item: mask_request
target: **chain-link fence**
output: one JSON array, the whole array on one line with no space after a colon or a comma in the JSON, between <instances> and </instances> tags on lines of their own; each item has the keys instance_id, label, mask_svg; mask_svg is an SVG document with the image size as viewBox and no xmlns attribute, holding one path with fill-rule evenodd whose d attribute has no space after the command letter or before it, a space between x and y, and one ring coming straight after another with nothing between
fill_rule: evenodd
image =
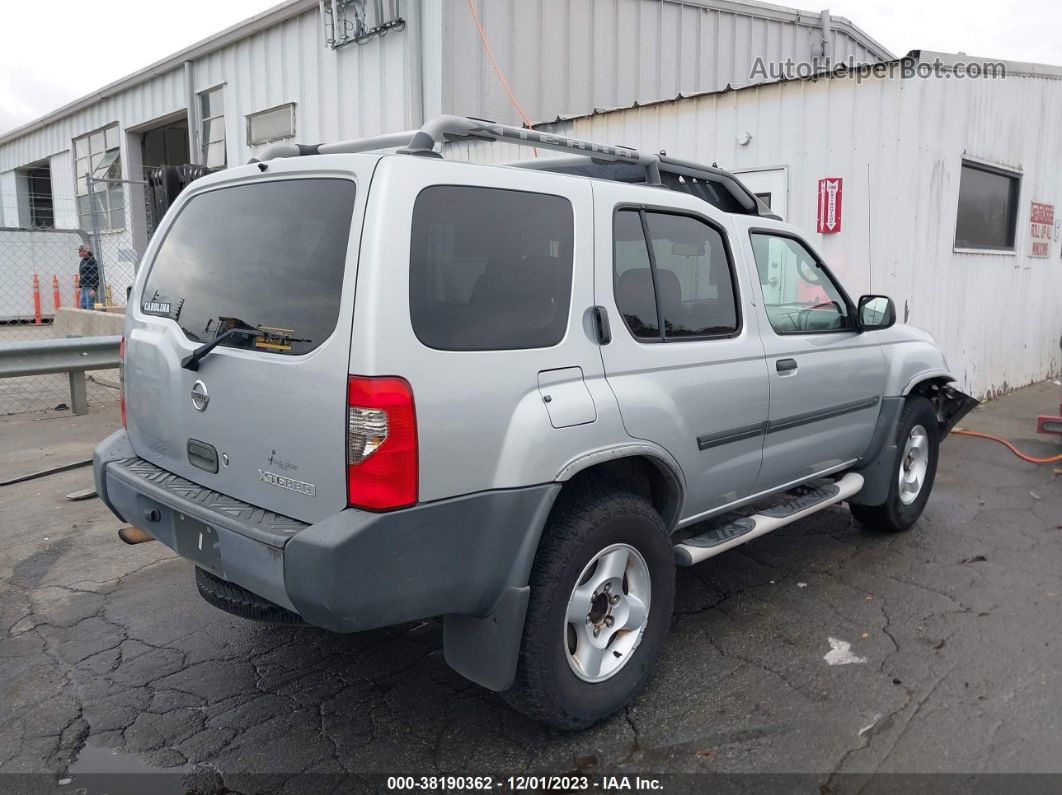
<instances>
[{"instance_id":1,"label":"chain-link fence","mask_svg":"<svg viewBox=\"0 0 1062 795\"><path fill-rule=\"evenodd\" d=\"M154 226L152 200L147 180L97 180L88 176L74 197L64 198L24 189L14 195L0 194L5 220L18 218L19 224L0 227L0 343L66 337L121 334L127 293ZM70 406L69 386L66 374L0 379L0 415ZM118 399L117 371L89 372L88 395L90 404Z\"/></svg>"}]
</instances>

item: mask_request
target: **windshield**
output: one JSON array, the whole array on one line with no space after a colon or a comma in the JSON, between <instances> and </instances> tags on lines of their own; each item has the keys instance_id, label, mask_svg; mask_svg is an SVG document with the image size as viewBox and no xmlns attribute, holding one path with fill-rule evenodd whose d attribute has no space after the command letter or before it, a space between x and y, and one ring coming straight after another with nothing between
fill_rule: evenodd
<instances>
[{"instance_id":1,"label":"windshield","mask_svg":"<svg viewBox=\"0 0 1062 795\"><path fill-rule=\"evenodd\" d=\"M141 310L146 314L174 319L190 341L203 344L232 329L260 330L263 335L231 335L221 345L292 355L306 353L321 344L336 329L355 191L353 181L332 178L271 181L218 189L192 198L179 214L158 251L141 298Z\"/></svg>"}]
</instances>

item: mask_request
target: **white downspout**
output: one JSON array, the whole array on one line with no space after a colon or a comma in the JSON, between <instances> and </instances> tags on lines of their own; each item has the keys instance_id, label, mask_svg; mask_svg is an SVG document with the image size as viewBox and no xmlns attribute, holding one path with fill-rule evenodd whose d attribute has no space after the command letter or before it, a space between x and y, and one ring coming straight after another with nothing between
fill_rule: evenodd
<instances>
[{"instance_id":1,"label":"white downspout","mask_svg":"<svg viewBox=\"0 0 1062 795\"><path fill-rule=\"evenodd\" d=\"M832 69L832 19L829 9L822 10L820 16L821 35L822 39L821 52L825 70L828 71Z\"/></svg>"},{"instance_id":2,"label":"white downspout","mask_svg":"<svg viewBox=\"0 0 1062 795\"><path fill-rule=\"evenodd\" d=\"M187 60L183 63L187 110L188 139L189 151L189 159L192 164L202 165L202 153L201 148L198 144L199 133L198 114L194 85L193 64L191 60Z\"/></svg>"}]
</instances>

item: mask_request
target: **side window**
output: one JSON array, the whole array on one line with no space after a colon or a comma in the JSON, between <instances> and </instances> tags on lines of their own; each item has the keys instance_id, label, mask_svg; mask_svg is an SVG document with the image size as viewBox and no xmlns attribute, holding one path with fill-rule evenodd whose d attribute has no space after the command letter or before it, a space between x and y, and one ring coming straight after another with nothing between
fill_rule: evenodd
<instances>
[{"instance_id":1,"label":"side window","mask_svg":"<svg viewBox=\"0 0 1062 795\"><path fill-rule=\"evenodd\" d=\"M648 212L646 216L652 245L657 287L667 337L708 336L734 333L738 328L736 300L730 267L721 234L708 224L692 217Z\"/></svg>"},{"instance_id":2,"label":"side window","mask_svg":"<svg viewBox=\"0 0 1062 795\"><path fill-rule=\"evenodd\" d=\"M765 307L771 325L777 333L801 333L836 330L848 327L848 309L842 293L807 247L795 239L766 233L751 233L751 240Z\"/></svg>"},{"instance_id":3,"label":"side window","mask_svg":"<svg viewBox=\"0 0 1062 795\"><path fill-rule=\"evenodd\" d=\"M614 288L618 308L632 334L641 339L660 339L660 333L649 256L639 211L625 210L616 214L614 225Z\"/></svg>"},{"instance_id":4,"label":"side window","mask_svg":"<svg viewBox=\"0 0 1062 795\"><path fill-rule=\"evenodd\" d=\"M728 335L739 328L736 296L731 269L721 234L715 228L693 217L649 211L623 210L616 214L614 225L614 285L617 305L629 330L638 339L676 339ZM645 244L647 230L650 245Z\"/></svg>"},{"instance_id":5,"label":"side window","mask_svg":"<svg viewBox=\"0 0 1062 795\"><path fill-rule=\"evenodd\" d=\"M415 202L412 220L410 263L410 312L414 332L422 343L436 349L462 351L540 348L555 345L563 339L568 323L572 278L574 223L571 203L563 197L501 189L461 186L432 186L420 192Z\"/></svg>"}]
</instances>

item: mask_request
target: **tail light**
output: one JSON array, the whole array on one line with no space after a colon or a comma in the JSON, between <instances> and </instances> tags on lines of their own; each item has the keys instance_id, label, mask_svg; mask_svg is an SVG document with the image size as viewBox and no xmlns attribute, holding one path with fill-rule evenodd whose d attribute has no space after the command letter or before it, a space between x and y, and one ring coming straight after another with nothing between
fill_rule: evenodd
<instances>
[{"instance_id":1,"label":"tail light","mask_svg":"<svg viewBox=\"0 0 1062 795\"><path fill-rule=\"evenodd\" d=\"M394 377L368 377L350 376L348 380L347 405L347 481L349 506L375 511L385 511L405 507L416 503L418 495L418 456L415 411L411 387L405 379Z\"/></svg>"},{"instance_id":2,"label":"tail light","mask_svg":"<svg viewBox=\"0 0 1062 795\"><path fill-rule=\"evenodd\" d=\"M124 382L126 339L122 336L119 347L119 388L120 402L121 422L123 428L127 428L127 420Z\"/></svg>"}]
</instances>

